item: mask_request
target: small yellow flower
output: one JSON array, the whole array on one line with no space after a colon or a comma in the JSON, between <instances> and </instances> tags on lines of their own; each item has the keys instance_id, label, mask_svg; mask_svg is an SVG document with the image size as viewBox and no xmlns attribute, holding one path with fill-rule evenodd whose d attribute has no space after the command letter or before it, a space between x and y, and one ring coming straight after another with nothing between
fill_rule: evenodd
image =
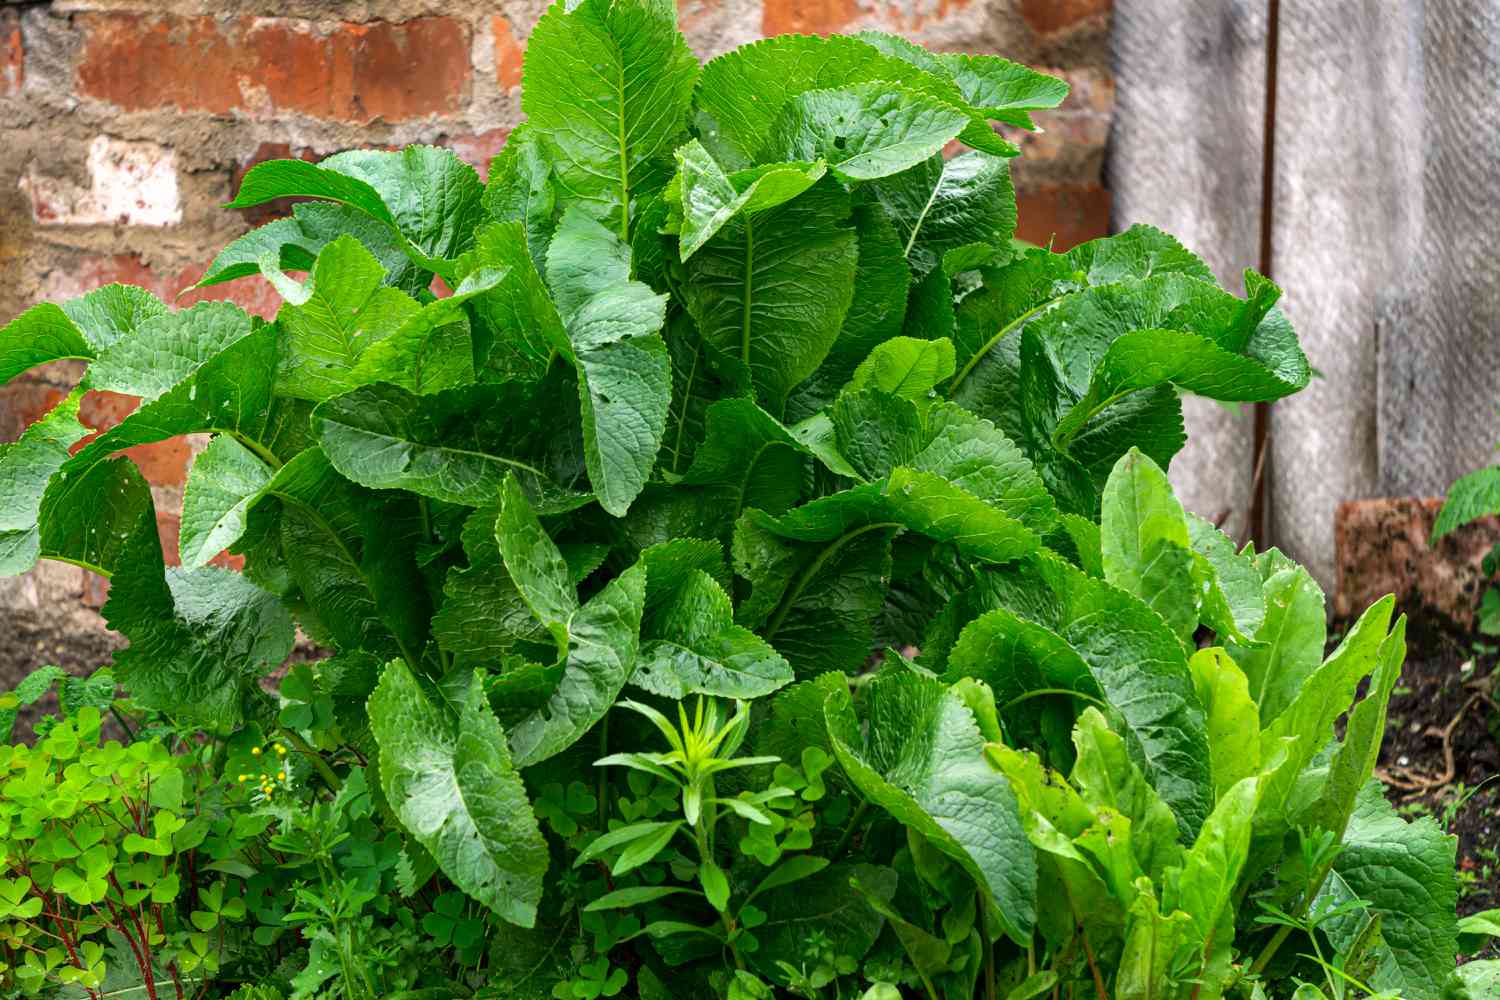
<instances>
[{"instance_id":1,"label":"small yellow flower","mask_svg":"<svg viewBox=\"0 0 1500 1000\"><path fill-rule=\"evenodd\" d=\"M278 743L274 745L275 752L279 756L284 756L287 752L286 748Z\"/></svg>"},{"instance_id":2,"label":"small yellow flower","mask_svg":"<svg viewBox=\"0 0 1500 1000\"><path fill-rule=\"evenodd\" d=\"M252 755L258 756L261 755L262 751L260 747L254 747L251 751Z\"/></svg>"},{"instance_id":3,"label":"small yellow flower","mask_svg":"<svg viewBox=\"0 0 1500 1000\"><path fill-rule=\"evenodd\" d=\"M249 775L245 774L239 774L237 780L242 783L248 779Z\"/></svg>"},{"instance_id":4,"label":"small yellow flower","mask_svg":"<svg viewBox=\"0 0 1500 1000\"><path fill-rule=\"evenodd\" d=\"M285 771L279 771L277 774L277 780L282 781L286 780L286 775Z\"/></svg>"}]
</instances>

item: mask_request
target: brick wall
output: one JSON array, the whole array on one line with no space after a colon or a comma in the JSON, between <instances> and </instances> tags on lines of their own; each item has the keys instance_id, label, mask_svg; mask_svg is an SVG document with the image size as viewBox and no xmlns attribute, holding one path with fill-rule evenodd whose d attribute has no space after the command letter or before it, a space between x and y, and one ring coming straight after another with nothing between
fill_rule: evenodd
<instances>
[{"instance_id":1,"label":"brick wall","mask_svg":"<svg viewBox=\"0 0 1500 1000\"><path fill-rule=\"evenodd\" d=\"M519 83L526 36L544 8L543 0L105 0L0 1L0 324L36 301L71 297L111 281L140 284L168 301L194 282L218 248L271 215L264 208L243 214L223 209L249 165L273 157L319 158L344 148L424 142L448 146L482 171L519 119ZM1114 99L1108 51L1109 0L679 0L680 22L694 48L705 58L766 34L884 29L944 50L994 52L1063 74L1074 87L1066 106L1036 117L1046 132L1024 137L1025 156L1014 164L1023 238L1068 246L1106 231L1109 195L1101 188L1102 159ZM89 667L109 644L96 613L106 587L77 568L47 563L22 578L0 581L0 687L17 670L53 661ZM0 391L0 443L12 440L77 381L78 368L62 364L35 370ZM136 448L133 454L156 491L164 547L174 560L181 487L197 443L180 440ZM177 299L229 298L262 316L273 316L280 299L261 281L248 279ZM96 392L84 402L82 419L99 429L117 422L136 405L130 397Z\"/></svg>"}]
</instances>

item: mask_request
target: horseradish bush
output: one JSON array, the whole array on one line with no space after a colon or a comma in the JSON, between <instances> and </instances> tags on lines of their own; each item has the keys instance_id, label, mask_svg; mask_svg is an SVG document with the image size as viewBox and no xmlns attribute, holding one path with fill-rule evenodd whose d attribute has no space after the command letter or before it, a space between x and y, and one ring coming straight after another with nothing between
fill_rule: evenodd
<instances>
[{"instance_id":1,"label":"horseradish bush","mask_svg":"<svg viewBox=\"0 0 1500 1000\"><path fill-rule=\"evenodd\" d=\"M7 986L68 996L421 997L1034 998L1479 997L1497 973L1482 962L1458 976L1453 843L1429 821L1405 823L1369 779L1405 645L1389 599L1370 609L1326 659L1323 597L1309 575L1277 551L1240 551L1212 525L1182 511L1162 472L1184 442L1181 394L1260 402L1302 389L1310 371L1270 281L1247 272L1242 299L1220 288L1201 259L1147 226L1060 253L1018 245L1004 124L1023 130L1066 95L1063 83L997 57L930 53L889 35L771 38L698 65L663 0L586 0L547 11L527 44L522 125L483 183L448 151L425 147L262 164L247 174L234 206L304 199L217 256L201 285L264 274L285 300L272 324L220 302L179 311L123 285L29 310L0 332L0 377L61 357L88 361L83 384L0 455L0 564L11 574L56 558L112 578L105 618L131 642L113 661L134 775L167 770L163 746L192 757L170 796L111 774L96 701L0 761L0 915ZM121 450L183 434L209 435L184 491L180 567L165 567L149 487ZM141 396L140 410L80 448L79 395L92 388ZM296 626L334 655L267 681L291 649ZM224 549L245 557L243 574L208 565Z\"/></svg>"}]
</instances>

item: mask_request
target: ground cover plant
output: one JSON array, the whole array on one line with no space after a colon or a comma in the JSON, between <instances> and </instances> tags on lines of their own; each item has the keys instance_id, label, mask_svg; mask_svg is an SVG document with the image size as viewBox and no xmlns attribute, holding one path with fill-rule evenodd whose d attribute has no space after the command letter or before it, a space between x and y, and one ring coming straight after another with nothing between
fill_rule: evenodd
<instances>
[{"instance_id":1,"label":"ground cover plant","mask_svg":"<svg viewBox=\"0 0 1500 1000\"><path fill-rule=\"evenodd\" d=\"M1065 95L1062 83L996 57L930 53L891 36L768 39L698 65L665 2L587 0L548 10L528 39L521 126L485 183L447 151L423 147L262 164L246 175L235 205L307 198L221 252L202 285L263 273L285 300L272 324L220 302L178 311L122 285L28 311L0 332L0 380L59 357L89 362L83 385L0 454L0 566L11 573L57 558L111 577L106 619L131 642L91 687L44 672L0 704L8 711L62 682L61 715L0 758L0 984L19 995L195 997L828 998L1481 998L1498 977L1494 962L1454 968L1458 948L1483 946L1488 925L1457 922L1453 841L1429 820L1406 822L1369 781L1406 646L1389 599L1370 608L1326 659L1322 593L1280 552L1243 550L1177 503L1163 471L1183 444L1182 393L1243 403L1298 391L1310 372L1270 281L1248 272L1239 298L1173 238L1144 226L1061 253L1017 245L1004 125L1023 129ZM149 489L122 449L183 434L209 434L184 493L179 567L164 565ZM84 445L77 399L88 388L142 396L138 412ZM333 654L268 680L293 647L295 625ZM243 574L209 565L225 549L245 557Z\"/></svg>"}]
</instances>

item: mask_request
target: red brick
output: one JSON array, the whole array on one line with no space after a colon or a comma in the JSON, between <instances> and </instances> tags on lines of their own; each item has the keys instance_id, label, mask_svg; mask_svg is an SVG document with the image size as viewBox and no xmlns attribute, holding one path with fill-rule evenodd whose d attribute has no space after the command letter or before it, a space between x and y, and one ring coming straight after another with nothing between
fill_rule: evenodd
<instances>
[{"instance_id":1,"label":"red brick","mask_svg":"<svg viewBox=\"0 0 1500 1000\"><path fill-rule=\"evenodd\" d=\"M66 396L67 390L62 387L25 375L0 388L0 444L16 441L29 425L44 416Z\"/></svg>"},{"instance_id":2,"label":"red brick","mask_svg":"<svg viewBox=\"0 0 1500 1000\"><path fill-rule=\"evenodd\" d=\"M1439 498L1398 497L1347 501L1337 507L1334 525L1336 572L1334 616L1347 621L1387 594L1395 594L1398 610L1429 625L1466 632L1472 630L1475 610L1491 580L1482 567L1486 556L1500 540L1500 518L1486 516L1445 536L1433 547L1428 542L1443 501Z\"/></svg>"},{"instance_id":3,"label":"red brick","mask_svg":"<svg viewBox=\"0 0 1500 1000\"><path fill-rule=\"evenodd\" d=\"M1054 250L1063 251L1083 242L1109 234L1110 193L1096 184L1084 185L1053 185L1017 192L1019 220L1016 234L1018 238L1043 246L1051 245Z\"/></svg>"},{"instance_id":4,"label":"red brick","mask_svg":"<svg viewBox=\"0 0 1500 1000\"><path fill-rule=\"evenodd\" d=\"M62 300L76 297L103 285L115 282L136 285L147 289L171 305L181 308L203 301L232 301L251 313L269 319L274 317L281 303L280 297L268 282L257 275L179 295L195 284L208 264L192 265L174 274L164 275L144 265L136 254L116 254L83 257L63 270L56 271L44 282L42 298L46 300Z\"/></svg>"},{"instance_id":5,"label":"red brick","mask_svg":"<svg viewBox=\"0 0 1500 1000\"><path fill-rule=\"evenodd\" d=\"M436 144L449 148L461 159L473 166L484 180L487 180L490 162L503 148L510 132L509 128L502 127L475 134L466 134L440 137Z\"/></svg>"},{"instance_id":6,"label":"red brick","mask_svg":"<svg viewBox=\"0 0 1500 1000\"><path fill-rule=\"evenodd\" d=\"M166 510L158 510L156 516L158 531L161 541L164 559L167 566L175 566L180 565L179 545L180 541L180 515L174 512Z\"/></svg>"},{"instance_id":7,"label":"red brick","mask_svg":"<svg viewBox=\"0 0 1500 1000\"><path fill-rule=\"evenodd\" d=\"M838 32L850 26L862 14L857 0L764 0L761 33L767 36L789 33L825 35Z\"/></svg>"},{"instance_id":8,"label":"red brick","mask_svg":"<svg viewBox=\"0 0 1500 1000\"><path fill-rule=\"evenodd\" d=\"M509 20L501 14L492 17L492 29L494 40L494 57L497 83L501 89L508 91L521 85L524 53L524 43L518 41Z\"/></svg>"},{"instance_id":9,"label":"red brick","mask_svg":"<svg viewBox=\"0 0 1500 1000\"><path fill-rule=\"evenodd\" d=\"M1021 0L1021 12L1023 17L1034 30L1042 34L1051 34L1068 29L1086 20L1093 19L1101 21L1109 14L1113 5L1112 0Z\"/></svg>"},{"instance_id":10,"label":"red brick","mask_svg":"<svg viewBox=\"0 0 1500 1000\"><path fill-rule=\"evenodd\" d=\"M185 438L178 437L163 441L137 446L121 452L137 465L148 482L158 486L183 486L193 451ZM140 402L137 397L97 390L86 393L80 405L80 422L99 433L116 425L137 408ZM94 438L96 433L80 441L74 450L81 448Z\"/></svg>"},{"instance_id":11,"label":"red brick","mask_svg":"<svg viewBox=\"0 0 1500 1000\"><path fill-rule=\"evenodd\" d=\"M12 11L0 11L0 97L18 94L24 85L24 57L22 39L18 16Z\"/></svg>"},{"instance_id":12,"label":"red brick","mask_svg":"<svg viewBox=\"0 0 1500 1000\"><path fill-rule=\"evenodd\" d=\"M78 91L128 110L168 107L221 114L235 112L266 116L289 112L352 122L398 121L460 111L470 83L470 46L467 25L451 17L423 17L404 22L324 23L297 19L244 17L222 23L213 18L104 13L77 15L85 41L78 69Z\"/></svg>"}]
</instances>

